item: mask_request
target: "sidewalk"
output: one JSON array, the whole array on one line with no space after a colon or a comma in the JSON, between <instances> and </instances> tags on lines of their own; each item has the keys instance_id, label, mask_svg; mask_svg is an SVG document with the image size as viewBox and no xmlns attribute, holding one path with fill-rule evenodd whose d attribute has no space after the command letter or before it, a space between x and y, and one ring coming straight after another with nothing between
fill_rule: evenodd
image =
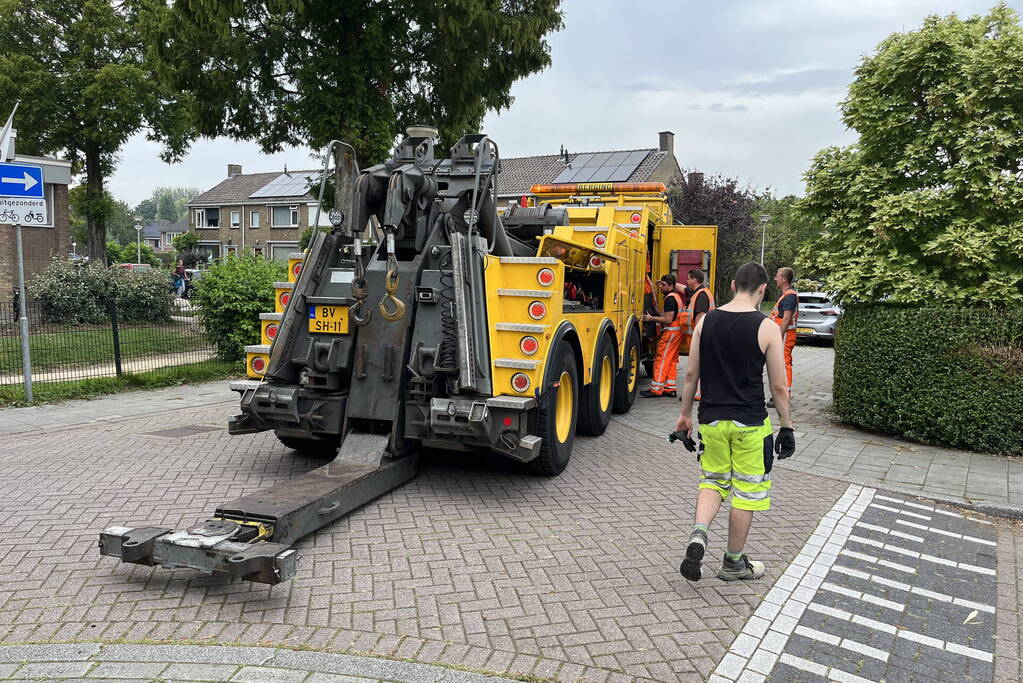
<instances>
[{"instance_id":1,"label":"sidewalk","mask_svg":"<svg viewBox=\"0 0 1023 683\"><path fill-rule=\"evenodd\" d=\"M237 395L228 389L228 381L218 381L195 385L185 385L155 390L126 392L94 399L73 400L60 403L25 407L0 409L0 434L19 434L42 430L50 430L103 421L109 421L184 408L227 403L237 403Z\"/></svg>"},{"instance_id":2,"label":"sidewalk","mask_svg":"<svg viewBox=\"0 0 1023 683\"><path fill-rule=\"evenodd\" d=\"M1023 519L1023 458L976 453L912 443L839 425L830 412L834 352L830 347L799 345L794 352L793 421L796 427L797 449L795 457L775 463L781 469L796 470L860 485L876 487L927 498L1015 519ZM663 436L673 429L679 403L640 398L629 415L616 416L637 430ZM680 382L685 373L686 359L681 358L679 373ZM772 411L771 419L777 424L777 415Z\"/></svg>"},{"instance_id":3,"label":"sidewalk","mask_svg":"<svg viewBox=\"0 0 1023 683\"><path fill-rule=\"evenodd\" d=\"M219 681L259 683L364 683L392 681L463 683L495 683L514 680L431 665L363 656L261 647L242 647L207 645L132 645L89 643L0 646L0 680L53 679L110 680Z\"/></svg>"}]
</instances>

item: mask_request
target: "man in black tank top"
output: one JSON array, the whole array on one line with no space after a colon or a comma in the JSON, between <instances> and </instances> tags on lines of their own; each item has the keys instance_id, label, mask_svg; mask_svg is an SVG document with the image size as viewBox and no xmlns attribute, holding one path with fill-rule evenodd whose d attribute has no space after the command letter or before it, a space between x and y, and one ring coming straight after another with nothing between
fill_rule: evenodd
<instances>
[{"instance_id":1,"label":"man in black tank top","mask_svg":"<svg viewBox=\"0 0 1023 683\"><path fill-rule=\"evenodd\" d=\"M682 410L675 429L689 433L693 430L692 407L698 381L703 389L698 415L699 433L704 449L699 457L701 472L695 522L679 572L691 582L702 578L702 561L708 542L708 530L723 501L732 494L727 548L718 577L724 580L755 579L764 575L764 564L742 554L754 511L770 508L771 473L775 452L781 460L792 455L795 449L783 355L784 346L778 326L759 311L768 280L765 268L753 261L740 266L731 285L735 295L731 302L704 315L694 330L682 396ZM765 363L782 428L775 440L765 404L762 376Z\"/></svg>"}]
</instances>

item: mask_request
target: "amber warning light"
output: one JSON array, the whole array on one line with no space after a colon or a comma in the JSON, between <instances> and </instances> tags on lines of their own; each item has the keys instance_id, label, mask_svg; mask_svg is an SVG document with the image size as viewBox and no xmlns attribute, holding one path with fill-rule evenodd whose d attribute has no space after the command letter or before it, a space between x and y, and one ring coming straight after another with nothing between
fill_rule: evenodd
<instances>
[{"instance_id":1,"label":"amber warning light","mask_svg":"<svg viewBox=\"0 0 1023 683\"><path fill-rule=\"evenodd\" d=\"M572 194L584 192L616 194L614 193L662 193L666 192L666 186L659 182L609 182L605 183L569 183L542 185L532 185L531 194Z\"/></svg>"}]
</instances>

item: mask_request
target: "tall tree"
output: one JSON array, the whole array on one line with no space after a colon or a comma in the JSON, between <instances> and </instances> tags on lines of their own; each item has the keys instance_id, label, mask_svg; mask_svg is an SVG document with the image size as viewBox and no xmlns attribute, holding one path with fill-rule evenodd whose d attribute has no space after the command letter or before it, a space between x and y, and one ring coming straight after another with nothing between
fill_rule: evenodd
<instances>
[{"instance_id":1,"label":"tall tree","mask_svg":"<svg viewBox=\"0 0 1023 683\"><path fill-rule=\"evenodd\" d=\"M112 208L104 193L105 178L113 171L118 150L131 135L149 125L151 140L158 137L168 144L166 156L171 157L183 150L185 138L184 118L147 70L142 42L136 29L137 21L128 3L111 0L0 0L0 101L23 100L17 115L18 149L29 154L59 154L71 160L76 173L84 169L86 190L80 209L85 219L89 255L94 262L104 262L106 250L106 222Z\"/></svg>"},{"instance_id":2,"label":"tall tree","mask_svg":"<svg viewBox=\"0 0 1023 683\"><path fill-rule=\"evenodd\" d=\"M173 223L178 220L179 214L177 205L173 197L169 194L162 194L158 201L158 207L156 217L159 220L165 220Z\"/></svg>"},{"instance_id":3,"label":"tall tree","mask_svg":"<svg viewBox=\"0 0 1023 683\"><path fill-rule=\"evenodd\" d=\"M858 143L844 148L827 147L816 156L806 174L807 196L798 205L804 216L824 228L820 239L802 254L805 265L827 274L830 286L846 301L872 301L887 297L898 303L999 304L1023 302L1023 80L1023 33L1016 14L1002 3L984 17L931 16L918 30L890 35L859 66L841 111L846 125L859 133Z\"/></svg>"},{"instance_id":4,"label":"tall tree","mask_svg":"<svg viewBox=\"0 0 1023 683\"><path fill-rule=\"evenodd\" d=\"M717 175L706 177L701 172L686 172L668 187L668 198L674 221L691 225L718 225L717 272L715 287L716 297L721 303L730 299L729 286L736 269L745 262L759 259L760 230L753 217L759 197L752 188L740 185L738 180Z\"/></svg>"},{"instance_id":5,"label":"tall tree","mask_svg":"<svg viewBox=\"0 0 1023 683\"><path fill-rule=\"evenodd\" d=\"M354 145L361 165L381 160L405 126L423 122L439 126L446 144L478 128L485 112L511 106L511 83L550 64L547 34L561 27L560 0L456 0L440 3L417 0L346 0L177 0L168 7L166 0L141 0L148 8L146 26L166 84L188 93L192 117L201 135L255 139L268 153L296 143L322 149L334 137Z\"/></svg>"},{"instance_id":6,"label":"tall tree","mask_svg":"<svg viewBox=\"0 0 1023 683\"><path fill-rule=\"evenodd\" d=\"M802 263L797 260L800 249L805 246L812 247L820 233L820 229L815 222L809 221L797 214L795 208L798 198L793 195L787 195L779 198L766 191L758 200L754 212L755 217L768 216L769 220L766 224L764 265L772 277L778 268L785 266L796 267L796 278L814 277L822 274L801 267ZM769 283L768 298L780 295L773 282ZM757 229L762 228L758 220Z\"/></svg>"}]
</instances>

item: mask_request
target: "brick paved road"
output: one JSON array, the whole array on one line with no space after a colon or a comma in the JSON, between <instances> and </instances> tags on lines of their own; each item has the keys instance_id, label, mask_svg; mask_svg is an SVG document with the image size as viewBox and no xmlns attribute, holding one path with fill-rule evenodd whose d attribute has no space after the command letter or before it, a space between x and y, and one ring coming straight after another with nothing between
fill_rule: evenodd
<instances>
[{"instance_id":1,"label":"brick paved road","mask_svg":"<svg viewBox=\"0 0 1023 683\"><path fill-rule=\"evenodd\" d=\"M677 573L679 550L691 524L695 463L681 448L667 449L663 440L616 422L602 439L581 440L569 471L557 479L542 479L463 458L427 457L424 472L411 483L302 542L299 578L273 588L177 571L122 565L96 554L97 531L113 523L186 525L203 518L220 501L256 490L316 466L317 462L292 455L267 435L228 437L222 426L232 407L213 405L15 436L0 458L5 476L0 487L7 523L0 541L0 641L19 642L83 639L196 639L220 642L308 644L318 648L366 652L567 680L603 680L611 675L659 680L702 679L712 670L770 586L770 581L735 586L709 580L692 588ZM776 499L786 504L759 519L749 551L767 562L771 579L778 577L845 486L795 472L777 482ZM192 425L218 427L178 440L146 434L157 430ZM807 499L796 492L811 486L817 494Z\"/></svg>"},{"instance_id":2,"label":"brick paved road","mask_svg":"<svg viewBox=\"0 0 1023 683\"><path fill-rule=\"evenodd\" d=\"M0 538L0 642L141 639L311 646L318 649L369 653L561 680L704 680L712 673L765 596L848 486L843 482L792 470L780 471L775 482L775 510L757 517L748 551L769 566L764 581L732 586L711 578L691 586L677 575L679 553L691 522L696 463L681 447L667 447L662 436L674 418L677 402L641 401L632 415L614 421L604 438L579 440L571 466L561 478L545 479L522 475L502 462L430 454L418 479L301 542L298 578L274 588L185 572L121 565L96 553L97 532L109 524L184 526L204 518L219 502L272 485L319 464L291 454L265 434L230 438L222 428L234 405L217 403L13 435L0 453L0 492L6 524ZM999 637L994 650L1010 669L1019 662L1014 527L999 521ZM154 437L153 431L188 426L211 427L182 438ZM721 560L724 517L712 529L711 561Z\"/></svg>"}]
</instances>

